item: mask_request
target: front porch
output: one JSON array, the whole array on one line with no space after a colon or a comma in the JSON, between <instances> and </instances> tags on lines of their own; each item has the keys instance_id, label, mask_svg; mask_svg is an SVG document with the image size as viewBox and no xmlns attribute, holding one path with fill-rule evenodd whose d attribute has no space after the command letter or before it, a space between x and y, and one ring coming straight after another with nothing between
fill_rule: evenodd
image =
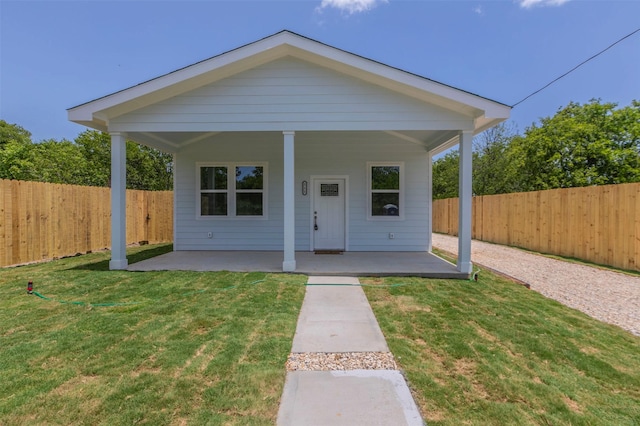
<instances>
[{"instance_id":1,"label":"front porch","mask_svg":"<svg viewBox=\"0 0 640 426\"><path fill-rule=\"evenodd\" d=\"M467 279L469 274L457 271L456 266L431 253L425 252L345 252L341 254L316 254L312 252L296 252L297 267L295 272L306 275L341 276L413 276L431 278L444 278ZM128 267L129 271L178 270L203 271L261 272L282 273L282 251L176 251L133 264Z\"/></svg>"}]
</instances>

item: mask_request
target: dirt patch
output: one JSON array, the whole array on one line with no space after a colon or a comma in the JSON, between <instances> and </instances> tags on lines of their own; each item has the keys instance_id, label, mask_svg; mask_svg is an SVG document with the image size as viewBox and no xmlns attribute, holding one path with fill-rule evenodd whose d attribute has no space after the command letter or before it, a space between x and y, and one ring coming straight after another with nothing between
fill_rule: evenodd
<instances>
[{"instance_id":1,"label":"dirt patch","mask_svg":"<svg viewBox=\"0 0 640 426\"><path fill-rule=\"evenodd\" d=\"M426 412L426 418L427 422L440 422L445 420L446 419L446 415L442 411L434 410L425 410L422 412Z\"/></svg>"},{"instance_id":2,"label":"dirt patch","mask_svg":"<svg viewBox=\"0 0 640 426\"><path fill-rule=\"evenodd\" d=\"M476 370L476 363L472 360L465 358L455 360L454 365L454 369L455 373L464 376L469 377L475 374Z\"/></svg>"},{"instance_id":3,"label":"dirt patch","mask_svg":"<svg viewBox=\"0 0 640 426\"><path fill-rule=\"evenodd\" d=\"M413 341L419 345L419 346L423 347L427 347L427 342L420 338L416 339Z\"/></svg>"},{"instance_id":4,"label":"dirt patch","mask_svg":"<svg viewBox=\"0 0 640 426\"><path fill-rule=\"evenodd\" d=\"M60 396L64 396L79 397L83 396L87 385L91 385L99 380L98 376L78 376L70 379L51 391L51 393Z\"/></svg>"},{"instance_id":5,"label":"dirt patch","mask_svg":"<svg viewBox=\"0 0 640 426\"><path fill-rule=\"evenodd\" d=\"M566 396L563 396L563 401L568 408L573 412L578 413L582 413L582 409L579 404L575 401Z\"/></svg>"},{"instance_id":6,"label":"dirt patch","mask_svg":"<svg viewBox=\"0 0 640 426\"><path fill-rule=\"evenodd\" d=\"M423 305L416 301L412 296L407 296L401 295L395 297L395 301L400 310L404 312L431 312L431 307L427 305Z\"/></svg>"}]
</instances>

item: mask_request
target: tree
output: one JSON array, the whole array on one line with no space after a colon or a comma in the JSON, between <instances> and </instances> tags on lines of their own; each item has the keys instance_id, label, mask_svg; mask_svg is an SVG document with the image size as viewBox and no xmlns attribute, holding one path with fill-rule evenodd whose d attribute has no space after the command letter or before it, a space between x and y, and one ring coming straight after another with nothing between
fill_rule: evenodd
<instances>
[{"instance_id":1,"label":"tree","mask_svg":"<svg viewBox=\"0 0 640 426\"><path fill-rule=\"evenodd\" d=\"M459 182L458 178L459 164L459 152L456 150L449 152L442 157L434 161L432 174L433 178L432 187L433 198L436 199L452 198L458 196L458 192Z\"/></svg>"},{"instance_id":2,"label":"tree","mask_svg":"<svg viewBox=\"0 0 640 426\"><path fill-rule=\"evenodd\" d=\"M127 153L127 188L132 189L159 190L167 190L171 189L173 185L172 160L172 155L164 153L158 150L141 145L128 141L126 149Z\"/></svg>"},{"instance_id":3,"label":"tree","mask_svg":"<svg viewBox=\"0 0 640 426\"><path fill-rule=\"evenodd\" d=\"M74 140L75 143L86 160L91 172L91 176L87 177L86 185L107 187L110 186L110 164L111 160L110 147L111 144L109 135L105 133L93 130L86 130L78 135Z\"/></svg>"},{"instance_id":4,"label":"tree","mask_svg":"<svg viewBox=\"0 0 640 426\"><path fill-rule=\"evenodd\" d=\"M51 139L35 143L31 142L31 134L20 126L0 120L0 179L9 179L95 186L110 186L111 141L108 134L91 130L84 131L73 141ZM172 189L172 156L151 148L127 141L127 187L131 189L162 190Z\"/></svg>"},{"instance_id":5,"label":"tree","mask_svg":"<svg viewBox=\"0 0 640 426\"><path fill-rule=\"evenodd\" d=\"M158 150L137 144L131 141L127 141L126 149L127 165L127 188L132 189L159 190L169 190L173 187L172 155L164 153ZM88 184L98 186L110 186L111 166L111 137L106 133L93 130L87 130L78 136L75 141L90 165L93 175L88 178Z\"/></svg>"},{"instance_id":6,"label":"tree","mask_svg":"<svg viewBox=\"0 0 640 426\"><path fill-rule=\"evenodd\" d=\"M517 135L510 125L501 125L488 130L474 139L473 168L473 190L476 195L492 194L594 185L615 184L640 181L640 101L633 101L628 107L620 108L614 103L603 103L599 100L593 100L586 104L571 103L557 112L553 117L546 117L526 129L524 135ZM457 197L458 152L452 152L434 162L433 177L434 198Z\"/></svg>"},{"instance_id":7,"label":"tree","mask_svg":"<svg viewBox=\"0 0 640 426\"><path fill-rule=\"evenodd\" d=\"M473 179L473 193L477 195L489 195L513 192L518 189L517 173L512 161L510 153L510 144L516 134L514 125L503 123L489 129L474 138Z\"/></svg>"},{"instance_id":8,"label":"tree","mask_svg":"<svg viewBox=\"0 0 640 426\"><path fill-rule=\"evenodd\" d=\"M30 142L26 144L15 139L8 139L3 143L3 147L0 150L0 179L27 180L37 180L37 176L34 158L34 153L33 146Z\"/></svg>"},{"instance_id":9,"label":"tree","mask_svg":"<svg viewBox=\"0 0 640 426\"><path fill-rule=\"evenodd\" d=\"M8 123L4 120L0 120L0 149L3 149L5 145L11 141L21 144L31 144L31 133L16 124L12 124Z\"/></svg>"},{"instance_id":10,"label":"tree","mask_svg":"<svg viewBox=\"0 0 640 426\"><path fill-rule=\"evenodd\" d=\"M525 130L525 134L514 138L512 144L511 160L519 173L520 190L536 190L634 182L640 181L640 102L634 100L631 105L621 109L616 109L617 103L603 103L599 100L593 100L586 104L572 103L561 109L552 117L542 118L539 125L534 124Z\"/></svg>"},{"instance_id":11,"label":"tree","mask_svg":"<svg viewBox=\"0 0 640 426\"><path fill-rule=\"evenodd\" d=\"M514 126L503 123L478 135L473 142L473 194L478 195L487 195L511 192L518 186L517 173L510 161L510 144L515 135ZM455 150L448 153L434 162L433 169L433 199L457 197L459 182L459 152Z\"/></svg>"},{"instance_id":12,"label":"tree","mask_svg":"<svg viewBox=\"0 0 640 426\"><path fill-rule=\"evenodd\" d=\"M86 159L82 154L77 145L67 140L58 141L51 139L32 145L33 154L32 159L34 167L34 172L33 179L42 182L46 182L64 184L69 184L88 185L92 172Z\"/></svg>"}]
</instances>

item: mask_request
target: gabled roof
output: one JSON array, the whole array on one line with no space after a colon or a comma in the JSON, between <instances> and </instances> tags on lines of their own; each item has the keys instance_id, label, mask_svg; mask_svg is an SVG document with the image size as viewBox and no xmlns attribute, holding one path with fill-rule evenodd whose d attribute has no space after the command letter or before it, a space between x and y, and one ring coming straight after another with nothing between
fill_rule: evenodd
<instances>
[{"instance_id":1,"label":"gabled roof","mask_svg":"<svg viewBox=\"0 0 640 426\"><path fill-rule=\"evenodd\" d=\"M68 109L68 120L107 132L109 120L122 115L220 80L286 56L290 56L349 75L396 92L473 118L475 133L495 125L509 117L510 107L504 104L368 59L285 30L257 41L120 91Z\"/></svg>"}]
</instances>

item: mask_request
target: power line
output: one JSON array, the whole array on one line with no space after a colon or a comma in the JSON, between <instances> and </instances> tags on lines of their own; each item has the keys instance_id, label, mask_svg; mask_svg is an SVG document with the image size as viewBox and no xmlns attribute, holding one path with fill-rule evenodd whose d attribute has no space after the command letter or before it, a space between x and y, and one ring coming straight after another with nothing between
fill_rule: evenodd
<instances>
[{"instance_id":1,"label":"power line","mask_svg":"<svg viewBox=\"0 0 640 426\"><path fill-rule=\"evenodd\" d=\"M540 92L566 76L585 64L613 47L624 40L632 36L636 33L640 32L640 27L634 31L621 38L610 45L604 49L590 57L574 67L570 70L553 80L541 88L533 92L516 103L510 106L513 108Z\"/></svg>"}]
</instances>

